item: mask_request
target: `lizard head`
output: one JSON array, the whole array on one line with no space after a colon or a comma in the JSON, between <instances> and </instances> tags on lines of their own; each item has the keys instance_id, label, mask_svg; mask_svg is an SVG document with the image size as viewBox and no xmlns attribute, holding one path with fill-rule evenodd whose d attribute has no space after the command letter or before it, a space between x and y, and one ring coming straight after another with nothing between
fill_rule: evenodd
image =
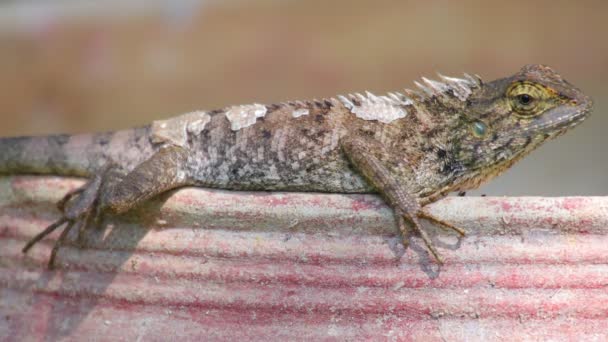
<instances>
[{"instance_id":1,"label":"lizard head","mask_svg":"<svg viewBox=\"0 0 608 342\"><path fill-rule=\"evenodd\" d=\"M480 183L497 175L544 142L564 133L580 123L588 116L592 106L592 100L564 79L549 67L541 65L527 65L513 76L485 83L473 91L467 100L458 123L460 133L454 146L457 151L457 158L466 172L464 188L476 187Z\"/></svg>"}]
</instances>

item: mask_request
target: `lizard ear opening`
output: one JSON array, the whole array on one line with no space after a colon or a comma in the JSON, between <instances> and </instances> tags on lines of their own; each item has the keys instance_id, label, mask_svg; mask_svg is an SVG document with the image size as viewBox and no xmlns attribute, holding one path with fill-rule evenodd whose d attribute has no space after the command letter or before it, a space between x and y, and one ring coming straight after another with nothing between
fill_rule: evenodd
<instances>
[{"instance_id":1,"label":"lizard ear opening","mask_svg":"<svg viewBox=\"0 0 608 342\"><path fill-rule=\"evenodd\" d=\"M478 138L483 138L487 133L488 129L486 124L480 121L477 121L472 124L471 128L474 136Z\"/></svg>"}]
</instances>

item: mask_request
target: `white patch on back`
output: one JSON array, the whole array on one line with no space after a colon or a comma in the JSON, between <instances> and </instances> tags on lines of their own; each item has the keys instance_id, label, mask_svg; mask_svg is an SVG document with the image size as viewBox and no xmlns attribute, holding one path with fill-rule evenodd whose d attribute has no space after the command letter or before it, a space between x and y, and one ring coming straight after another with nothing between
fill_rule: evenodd
<instances>
[{"instance_id":1,"label":"white patch on back","mask_svg":"<svg viewBox=\"0 0 608 342\"><path fill-rule=\"evenodd\" d=\"M210 120L210 115L203 111L195 111L165 120L157 120L152 123L152 128L151 139L153 143L169 143L181 146L185 146L188 139L188 134L199 135L205 128L205 127Z\"/></svg>"},{"instance_id":2,"label":"white patch on back","mask_svg":"<svg viewBox=\"0 0 608 342\"><path fill-rule=\"evenodd\" d=\"M309 110L307 109L301 108L303 109L298 109L293 111L292 114L293 117L296 118L301 117L299 116L309 115Z\"/></svg>"},{"instance_id":3,"label":"white patch on back","mask_svg":"<svg viewBox=\"0 0 608 342\"><path fill-rule=\"evenodd\" d=\"M465 102L472 93L474 89L481 87L482 83L481 79L477 76L474 77L464 73L464 78L456 78L444 76L439 73L439 76L443 82L428 79L423 77L423 83L417 82L413 82L422 91L416 92L406 89L405 92L408 96L401 93L389 93L384 96L377 96L369 92L364 95L358 93L345 96L337 96L338 100L355 115L360 118L366 120L374 120L386 123L405 117L408 113L406 106L411 105L416 105L409 95L423 100L432 97L454 96L460 100Z\"/></svg>"},{"instance_id":4,"label":"white patch on back","mask_svg":"<svg viewBox=\"0 0 608 342\"><path fill-rule=\"evenodd\" d=\"M387 96L377 96L367 91L365 96L358 93L353 95L343 96L337 96L343 105L359 118L366 120L376 120L385 123L389 123L398 119L405 117L408 113L404 106L414 104L411 100L402 94L396 93L392 93Z\"/></svg>"},{"instance_id":5,"label":"white patch on back","mask_svg":"<svg viewBox=\"0 0 608 342\"><path fill-rule=\"evenodd\" d=\"M266 106L259 104L253 104L247 105L234 106L229 109L225 115L230 122L232 131L236 131L241 129L252 125L256 122L257 118L265 116L267 112Z\"/></svg>"}]
</instances>

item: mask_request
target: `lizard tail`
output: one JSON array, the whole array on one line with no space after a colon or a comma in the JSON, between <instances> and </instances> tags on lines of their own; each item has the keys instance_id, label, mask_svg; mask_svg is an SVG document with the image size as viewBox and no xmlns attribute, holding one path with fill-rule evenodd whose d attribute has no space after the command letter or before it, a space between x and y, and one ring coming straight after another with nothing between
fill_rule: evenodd
<instances>
[{"instance_id":1,"label":"lizard tail","mask_svg":"<svg viewBox=\"0 0 608 342\"><path fill-rule=\"evenodd\" d=\"M149 139L149 125L129 130L89 134L67 135L55 135L31 137L0 138L0 174L51 174L88 177L104 167L107 162L116 162L127 169L131 169L149 157L154 151Z\"/></svg>"},{"instance_id":2,"label":"lizard tail","mask_svg":"<svg viewBox=\"0 0 608 342\"><path fill-rule=\"evenodd\" d=\"M72 137L68 135L50 135L52 136L28 137L22 137L0 138L0 174L22 174L26 173L39 174L51 174L55 173L82 176L86 176L86 165L79 161L77 155L70 156L68 152L80 154L70 150L69 144Z\"/></svg>"}]
</instances>

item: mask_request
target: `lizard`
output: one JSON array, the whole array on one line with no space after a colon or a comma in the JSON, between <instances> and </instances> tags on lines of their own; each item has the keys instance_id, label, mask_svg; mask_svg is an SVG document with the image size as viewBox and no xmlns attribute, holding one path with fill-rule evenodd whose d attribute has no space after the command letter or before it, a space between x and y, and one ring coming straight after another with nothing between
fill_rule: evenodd
<instances>
[{"instance_id":1,"label":"lizard","mask_svg":"<svg viewBox=\"0 0 608 342\"><path fill-rule=\"evenodd\" d=\"M39 241L59 227L64 227L52 249L48 264L52 269L58 249L70 231L76 227L79 241L91 225L100 215L124 213L153 197L170 190L187 186L254 191L301 191L343 193L379 193L394 212L403 243L406 248L413 233L418 235L439 265L444 262L420 223L424 220L464 236L466 231L424 211L425 206L455 192L472 189L502 173L541 144L564 133L582 122L592 110L592 100L548 66L532 64L523 67L515 74L486 83L478 76L449 77L438 74L440 81L423 77L416 90L406 89L381 95L357 93L318 100L290 101L268 105L258 103L232 106L216 110L191 112L136 128L103 133L0 138L0 174L47 174L88 177L88 181L81 187L68 193L58 204L62 216L29 241L23 249L24 254Z\"/></svg>"}]
</instances>

